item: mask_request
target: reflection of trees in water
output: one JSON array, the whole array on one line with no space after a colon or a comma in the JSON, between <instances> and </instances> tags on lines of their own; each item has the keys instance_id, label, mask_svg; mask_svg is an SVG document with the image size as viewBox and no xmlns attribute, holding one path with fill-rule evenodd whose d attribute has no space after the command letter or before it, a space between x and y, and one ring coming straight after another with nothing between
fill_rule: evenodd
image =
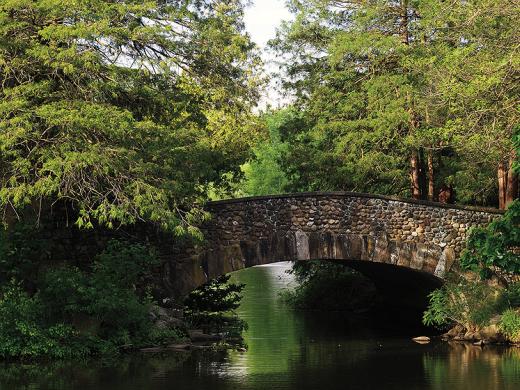
<instances>
[{"instance_id":1,"label":"reflection of trees in water","mask_svg":"<svg viewBox=\"0 0 520 390\"><path fill-rule=\"evenodd\" d=\"M17 363L0 365L0 389L37 389L41 390L100 389L120 389L145 388L156 379L165 377L174 370L178 369L189 358L189 354L170 354L158 356L135 355L131 356L120 356L114 361L59 362L44 364L25 364Z\"/></svg>"},{"instance_id":2,"label":"reflection of trees in water","mask_svg":"<svg viewBox=\"0 0 520 390\"><path fill-rule=\"evenodd\" d=\"M281 263L276 266L250 268L233 273L230 281L243 283L246 285L240 307L237 311L241 319L246 320L249 329L243 334L248 347L248 352L244 354L232 354L230 357L235 368L243 368L236 371L237 375L249 375L287 373L289 369L288 362L291 356L299 355L299 351L304 342L301 338L301 329L303 325L301 316L288 308L279 298L279 291L287 286L292 278L284 272L290 268L289 264Z\"/></svg>"},{"instance_id":3,"label":"reflection of trees in water","mask_svg":"<svg viewBox=\"0 0 520 390\"><path fill-rule=\"evenodd\" d=\"M426 353L423 359L426 374L430 380L433 389L456 389L518 390L520 382L520 350L516 348L501 348L488 346L483 348L469 344L454 343L449 343L447 354L435 356Z\"/></svg>"},{"instance_id":4,"label":"reflection of trees in water","mask_svg":"<svg viewBox=\"0 0 520 390\"><path fill-rule=\"evenodd\" d=\"M295 361L291 369L295 385L290 388L299 389L314 389L318 388L339 389L380 389L391 390L414 389L428 389L427 384L422 373L421 353L411 341L408 345L401 339L392 340L364 338L360 339L343 340L341 345L335 344L331 340L325 343L321 340L313 345L309 345L299 361Z\"/></svg>"}]
</instances>

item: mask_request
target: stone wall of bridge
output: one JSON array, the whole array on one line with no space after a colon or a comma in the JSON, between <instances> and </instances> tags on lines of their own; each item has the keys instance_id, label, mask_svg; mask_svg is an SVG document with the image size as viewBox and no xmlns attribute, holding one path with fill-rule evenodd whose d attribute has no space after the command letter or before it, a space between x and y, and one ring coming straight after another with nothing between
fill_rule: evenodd
<instances>
[{"instance_id":1,"label":"stone wall of bridge","mask_svg":"<svg viewBox=\"0 0 520 390\"><path fill-rule=\"evenodd\" d=\"M247 267L281 261L316 259L350 261L351 266L362 268L363 262L383 263L406 268L441 278L454 266L462 250L469 231L472 227L486 225L501 214L498 210L466 207L387 197L343 192L339 193L310 193L229 200L210 203L208 207L214 218L202 227L207 242L197 247L182 248L167 265L167 282L174 294L183 294L217 276Z\"/></svg>"}]
</instances>

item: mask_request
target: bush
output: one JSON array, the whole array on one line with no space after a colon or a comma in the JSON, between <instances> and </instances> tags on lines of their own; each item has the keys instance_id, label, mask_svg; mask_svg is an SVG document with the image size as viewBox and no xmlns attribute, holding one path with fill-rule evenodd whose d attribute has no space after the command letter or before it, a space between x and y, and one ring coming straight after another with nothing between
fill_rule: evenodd
<instances>
[{"instance_id":1,"label":"bush","mask_svg":"<svg viewBox=\"0 0 520 390\"><path fill-rule=\"evenodd\" d=\"M90 272L82 271L75 267L66 266L48 271L43 278L41 284L41 295L43 303L52 318L70 322L80 318L91 318L99 323L99 335L102 339L109 340L117 345L129 344L135 337L144 338L150 325L148 321L148 302L145 293L137 290L136 286L149 271L150 267L156 264L155 258L145 247L136 244L131 245L113 240L108 246L106 250L97 257Z\"/></svg>"},{"instance_id":2,"label":"bush","mask_svg":"<svg viewBox=\"0 0 520 390\"><path fill-rule=\"evenodd\" d=\"M24 281L26 285L32 285L36 283L39 264L43 261L48 259L48 255L51 250L52 241L43 239L41 235L41 231L27 224L19 223L12 228L8 230L0 226L0 285L4 285L14 278L21 281Z\"/></svg>"},{"instance_id":3,"label":"bush","mask_svg":"<svg viewBox=\"0 0 520 390\"><path fill-rule=\"evenodd\" d=\"M482 281L468 281L462 278L449 280L441 289L436 290L430 294L430 304L423 316L423 321L426 325L444 327L456 324L461 325L467 330L474 331L491 324L492 318L500 318L499 327L502 333L512 342L520 342L520 315L517 310L520 305L520 283L513 284L505 288L492 286Z\"/></svg>"},{"instance_id":4,"label":"bush","mask_svg":"<svg viewBox=\"0 0 520 390\"><path fill-rule=\"evenodd\" d=\"M159 345L163 346L171 344L173 340L178 340L183 339L187 336L183 330L176 328L169 328L161 329L156 327L152 327L149 332L148 336L145 341L147 341L142 345L148 344L156 346Z\"/></svg>"},{"instance_id":5,"label":"bush","mask_svg":"<svg viewBox=\"0 0 520 390\"><path fill-rule=\"evenodd\" d=\"M476 329L488 324L490 319L507 308L509 304L505 290L479 281L469 281L463 278L449 279L443 287L431 293L429 306L423 317L424 324L430 326L446 326L455 323L463 325L466 329Z\"/></svg>"},{"instance_id":6,"label":"bush","mask_svg":"<svg viewBox=\"0 0 520 390\"><path fill-rule=\"evenodd\" d=\"M240 294L245 287L244 284L229 283L230 275L224 275L213 280L190 293L185 300L185 316L192 327L200 327L207 332L225 332L228 336L237 337L247 328L247 323L239 318L234 311L239 307L242 298Z\"/></svg>"},{"instance_id":7,"label":"bush","mask_svg":"<svg viewBox=\"0 0 520 390\"><path fill-rule=\"evenodd\" d=\"M315 310L335 310L358 311L369 309L375 302L376 296L376 289L372 282L357 272L341 264L329 262L320 262L308 261L295 263L291 272L295 275L298 285L294 290L287 290L281 293L282 299L294 308Z\"/></svg>"},{"instance_id":8,"label":"bush","mask_svg":"<svg viewBox=\"0 0 520 390\"><path fill-rule=\"evenodd\" d=\"M0 306L0 355L3 359L46 357L55 358L84 357L88 352L79 341L79 336L72 326L62 323L47 325L44 320L45 309L38 295L30 297L17 283L12 282L1 291Z\"/></svg>"},{"instance_id":9,"label":"bush","mask_svg":"<svg viewBox=\"0 0 520 390\"><path fill-rule=\"evenodd\" d=\"M517 279L520 274L520 265L518 249L520 246L520 200L516 200L509 207L505 214L485 227L473 229L467 242L467 248L463 253L461 259L461 264L463 268L467 269L480 274L483 279L487 279L494 275L504 278L509 282Z\"/></svg>"},{"instance_id":10,"label":"bush","mask_svg":"<svg viewBox=\"0 0 520 390\"><path fill-rule=\"evenodd\" d=\"M520 307L520 283L515 283L511 284L504 290L503 295L504 299L507 303L509 307L514 308Z\"/></svg>"},{"instance_id":11,"label":"bush","mask_svg":"<svg viewBox=\"0 0 520 390\"><path fill-rule=\"evenodd\" d=\"M112 241L87 270L67 265L49 269L37 281L38 287L36 293L31 294L18 282L11 282L0 294L0 358L65 358L117 352L121 346L131 344L138 346L180 338L179 332L174 329L162 332L155 331L149 318L148 314L151 301L144 286L150 274L150 268L157 264L154 254L144 246L116 241Z\"/></svg>"},{"instance_id":12,"label":"bush","mask_svg":"<svg viewBox=\"0 0 520 390\"><path fill-rule=\"evenodd\" d=\"M230 275L223 275L203 285L190 293L185 300L185 313L190 316L192 313L209 312L227 312L232 311L238 308L240 304L241 298L240 294L245 287L244 284L229 283Z\"/></svg>"},{"instance_id":13,"label":"bush","mask_svg":"<svg viewBox=\"0 0 520 390\"><path fill-rule=\"evenodd\" d=\"M510 341L515 342L520 342L520 315L516 310L512 309L507 309L502 315L501 320L499 324L500 330L507 336Z\"/></svg>"}]
</instances>

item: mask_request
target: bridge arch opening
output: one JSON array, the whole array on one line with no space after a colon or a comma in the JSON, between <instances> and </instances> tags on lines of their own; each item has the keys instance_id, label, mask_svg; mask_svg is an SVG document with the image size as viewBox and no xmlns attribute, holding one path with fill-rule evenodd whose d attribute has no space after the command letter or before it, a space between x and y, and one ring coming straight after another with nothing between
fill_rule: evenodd
<instances>
[{"instance_id":1,"label":"bridge arch opening","mask_svg":"<svg viewBox=\"0 0 520 390\"><path fill-rule=\"evenodd\" d=\"M443 283L442 279L432 274L422 271L396 265L383 263L376 263L364 261L349 261L342 264L357 271L372 281L377 289L379 304L391 307L399 307L406 308L418 311L422 313L427 308L429 300L428 295L436 289L441 287Z\"/></svg>"},{"instance_id":2,"label":"bridge arch opening","mask_svg":"<svg viewBox=\"0 0 520 390\"><path fill-rule=\"evenodd\" d=\"M316 263L334 263L356 271L370 281L374 286L377 292L377 304L381 306L408 309L421 313L426 309L428 302L428 295L434 290L442 286L444 280L427 272L397 265L380 262L373 262L361 260L343 260L323 258L312 261ZM213 262L213 265L220 264L221 268L212 267L209 269L207 262L204 275L198 284L191 287L190 291L201 285L222 275L261 265L269 265L288 261L286 259L278 260L272 260L262 264L246 265L242 262L226 262L227 266L221 262Z\"/></svg>"},{"instance_id":3,"label":"bridge arch opening","mask_svg":"<svg viewBox=\"0 0 520 390\"><path fill-rule=\"evenodd\" d=\"M315 300L300 313L311 323L317 323L321 320L327 323L332 319L341 321L349 332L367 327L371 329L403 335L403 332L409 331L411 335L432 332L422 325L422 316L427 305L429 293L442 285L442 280L434 275L400 266L382 263L372 263L364 261L343 261L324 259L307 262L300 261L299 264L326 264L331 263L340 266L338 272L343 268L354 270L365 280L355 278L341 286L335 281L316 296L311 297ZM268 285L257 286L252 268L258 268L259 265L231 271L232 278L246 283L245 295L249 293L248 287L253 289L257 298L260 290L265 292L265 297L261 297L260 301L265 300L269 301L273 295L277 295L283 290L275 291ZM284 271L276 271L281 274L286 270L291 268L294 262L285 262L273 261L259 267L279 268ZM331 299L340 299L344 301L333 308L330 304ZM296 287L296 282L292 281L289 285L289 289ZM370 290L371 286L375 287L375 292ZM275 271L263 271L275 274ZM247 285L252 279L252 286ZM318 284L323 286L323 279ZM346 300L352 299L352 303Z\"/></svg>"}]
</instances>

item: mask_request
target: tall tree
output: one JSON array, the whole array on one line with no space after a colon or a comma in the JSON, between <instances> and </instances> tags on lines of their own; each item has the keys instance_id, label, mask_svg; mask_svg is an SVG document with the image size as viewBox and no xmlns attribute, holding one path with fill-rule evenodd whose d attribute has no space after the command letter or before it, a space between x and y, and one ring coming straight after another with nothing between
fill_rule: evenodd
<instances>
[{"instance_id":1,"label":"tall tree","mask_svg":"<svg viewBox=\"0 0 520 390\"><path fill-rule=\"evenodd\" d=\"M204 215L200 209L209 184L222 184L226 171L235 170L246 157L254 135L249 133L250 109L256 99L256 70L258 60L242 23L243 6L240 0L109 1L105 0L15 0L0 2L0 189L0 206L17 214L26 207L65 203L77 211L78 224L89 226L95 222L110 226L142 220L153 221L180 234L187 229L196 233L194 223Z\"/></svg>"},{"instance_id":2,"label":"tall tree","mask_svg":"<svg viewBox=\"0 0 520 390\"><path fill-rule=\"evenodd\" d=\"M518 23L520 16L520 5L519 1L491 0L454 1L448 5L436 1L436 6L426 10L432 33L436 35L437 43L436 48L441 54L441 60L430 77L435 85L436 100L443 107L444 117L443 128L451 132L455 149L466 161L470 161L481 170L494 169L498 174L498 196L500 208L505 208L517 195L517 176L512 169L512 163L515 158L511 141L514 127L520 122L520 85L518 81L520 77L520 29ZM496 189L496 183L492 188Z\"/></svg>"},{"instance_id":3,"label":"tall tree","mask_svg":"<svg viewBox=\"0 0 520 390\"><path fill-rule=\"evenodd\" d=\"M328 139L332 144L325 148L350 176L343 179L346 188L405 194L418 198L425 196L422 186L425 172L421 158L422 150L417 134L423 125L418 93L423 83L419 48L422 44L417 32L418 15L415 2L401 1L292 1L293 8L297 13L296 22L286 27L274 44L281 51L295 51L296 57L287 65L287 74L295 76L293 86L301 98L299 102L309 114L314 143ZM404 187L403 174L409 170L410 181L409 191ZM319 74L306 83L299 81L310 73Z\"/></svg>"},{"instance_id":4,"label":"tall tree","mask_svg":"<svg viewBox=\"0 0 520 390\"><path fill-rule=\"evenodd\" d=\"M480 0L445 2L438 0L364 0L358 1L294 0L289 3L296 16L294 22L283 25L273 47L284 56L285 73L289 79L285 84L295 92L297 108L303 111L306 125L292 136L286 162L289 177L297 177L296 187L309 183L312 189L345 189L396 194L434 200L439 189L455 185L458 198L461 202L487 204L497 195L496 179L490 182L491 172L505 156L509 162L511 147L511 127L518 119L517 47L514 20L518 19L518 2ZM514 179L509 188L514 192ZM493 77L496 68L500 77Z\"/></svg>"}]
</instances>

